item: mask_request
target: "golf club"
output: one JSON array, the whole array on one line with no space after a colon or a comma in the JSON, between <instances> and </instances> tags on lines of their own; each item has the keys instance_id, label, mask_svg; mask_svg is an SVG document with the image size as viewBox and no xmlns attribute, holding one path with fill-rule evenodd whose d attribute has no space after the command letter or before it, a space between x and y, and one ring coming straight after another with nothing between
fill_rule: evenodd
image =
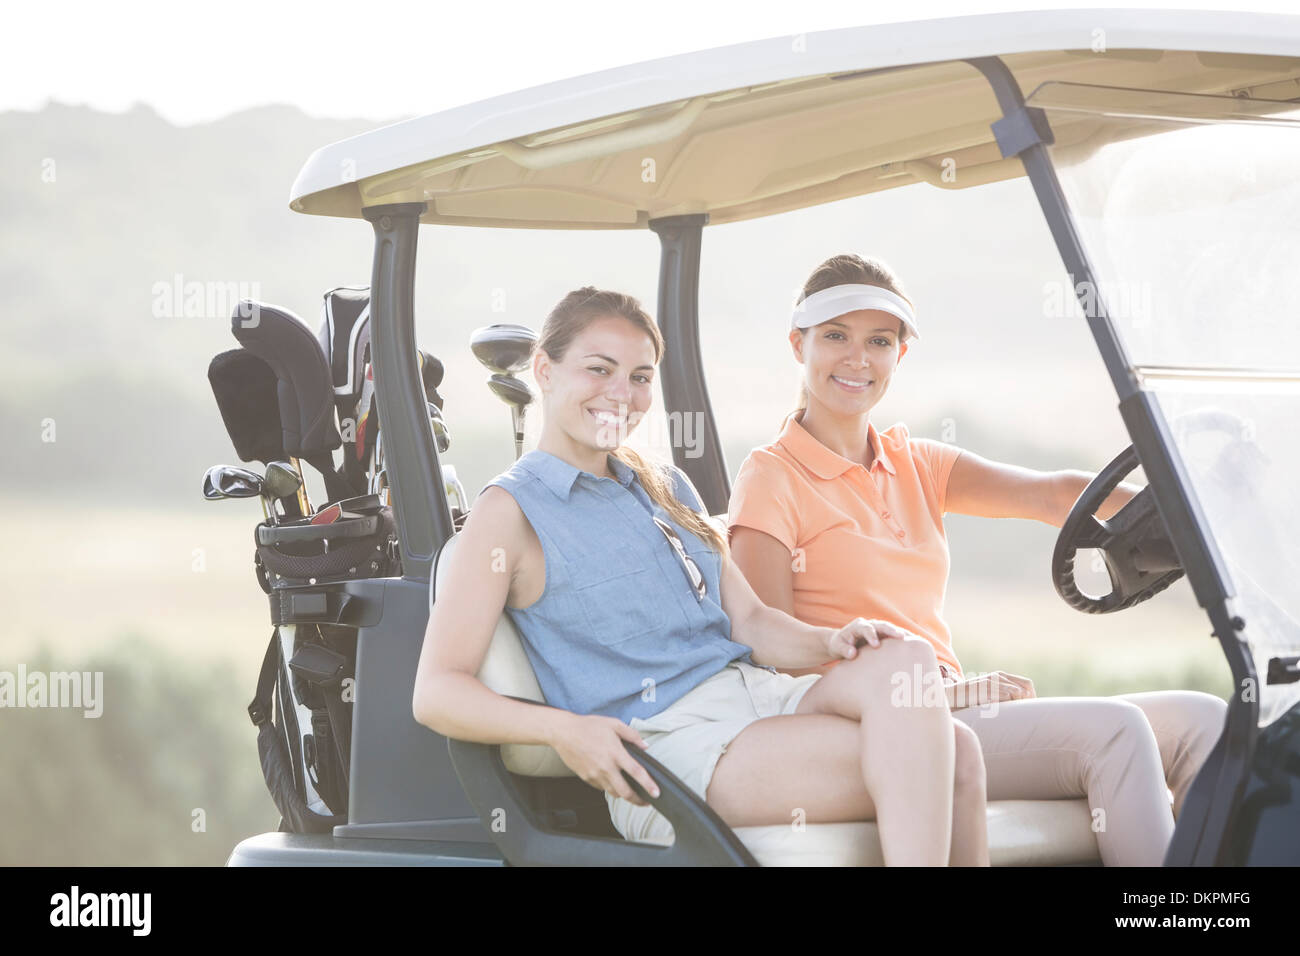
<instances>
[{"instance_id":1,"label":"golf club","mask_svg":"<svg viewBox=\"0 0 1300 956\"><path fill-rule=\"evenodd\" d=\"M492 372L506 374L522 371L528 364L537 337L535 332L525 326L514 324L495 324L474 330L471 336L471 351L480 362Z\"/></svg>"},{"instance_id":2,"label":"golf club","mask_svg":"<svg viewBox=\"0 0 1300 956\"><path fill-rule=\"evenodd\" d=\"M214 465L205 472L203 483L203 494L206 500L218 500L226 498L241 498L258 497L261 501L265 517L269 517L263 477L248 469L229 465Z\"/></svg>"},{"instance_id":3,"label":"golf club","mask_svg":"<svg viewBox=\"0 0 1300 956\"><path fill-rule=\"evenodd\" d=\"M298 476L299 482L299 486L297 490L297 499L302 515L309 516L314 512L307 492L302 468L298 457L290 457L289 461Z\"/></svg>"},{"instance_id":4,"label":"golf club","mask_svg":"<svg viewBox=\"0 0 1300 956\"><path fill-rule=\"evenodd\" d=\"M296 494L302 485L302 477L288 462L280 461L273 461L267 465L264 481L264 486L267 497L271 500L272 524L278 523L275 513L274 502Z\"/></svg>"},{"instance_id":5,"label":"golf club","mask_svg":"<svg viewBox=\"0 0 1300 956\"><path fill-rule=\"evenodd\" d=\"M521 456L524 437L525 408L533 401L533 393L527 384L511 375L498 373L492 375L488 382L489 388L500 398L510 406L516 449L516 460Z\"/></svg>"},{"instance_id":6,"label":"golf club","mask_svg":"<svg viewBox=\"0 0 1300 956\"><path fill-rule=\"evenodd\" d=\"M471 336L471 351L480 362L493 373L488 382L490 390L510 406L516 447L516 460L522 455L525 410L534 398L531 389L511 373L521 371L527 366L537 340L537 334L525 326L514 324L495 324L475 330Z\"/></svg>"}]
</instances>

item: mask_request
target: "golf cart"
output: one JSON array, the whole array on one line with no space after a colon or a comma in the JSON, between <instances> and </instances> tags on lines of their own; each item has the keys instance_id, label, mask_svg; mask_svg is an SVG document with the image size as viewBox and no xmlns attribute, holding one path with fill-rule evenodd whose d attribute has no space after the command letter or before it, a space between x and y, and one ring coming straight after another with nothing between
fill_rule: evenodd
<instances>
[{"instance_id":1,"label":"golf cart","mask_svg":"<svg viewBox=\"0 0 1300 956\"><path fill-rule=\"evenodd\" d=\"M662 790L654 804L674 826L671 846L628 843L610 826L603 795L573 776L549 747L485 745L441 738L412 719L412 683L431 605L469 503L453 486L414 333L413 294L418 226L654 230L662 247L656 316L667 345L660 373L666 413L703 415L702 454L672 450L713 516L726 514L730 485L702 367L697 294L704 229L916 183L959 190L1027 175L1112 383L1131 445L1098 473L1062 528L1051 566L1059 594L1084 613L1116 613L1154 596L1184 574L1226 657L1235 685L1223 734L1185 799L1165 865L1300 864L1300 507L1281 477L1300 472L1300 453L1287 433L1300 413L1300 294L1289 280L1300 241L1300 18L1232 13L1077 10L992 15L847 29L749 43L607 70L388 126L315 151L292 186L290 207L301 213L368 220L376 236L364 308L383 460L362 443L362 470L328 492L349 522L378 517L357 533L383 560L360 570L352 555L329 574L260 573L276 627L253 720L268 738L263 767L317 812L287 813L279 831L244 839L231 854L230 865L377 864L466 865L881 864L874 822L731 828L655 759L630 748ZM283 441L263 454L327 467L334 424L290 401L309 377L333 378L337 409L355 410L357 341L328 321L313 337L299 318L288 337L311 353L309 372L261 352L274 375ZM994 865L1098 863L1088 806L1082 799L991 801L988 840ZM503 614L479 677L496 691L545 705L513 625ZM514 326L479 331L474 354L503 379L522 367L532 333ZM1089 594L1074 580L1075 553L1091 547L1103 553L1112 591ZM1149 486L1112 519L1094 517L1109 492L1140 464ZM303 729L280 731L311 688L324 688L310 722L332 735L332 752ZM308 526L316 510L301 503L259 525L259 541ZM528 391L507 383L493 388L514 408L517 438ZM312 769L311 749L337 756L333 780ZM308 642L283 636L310 629Z\"/></svg>"}]
</instances>

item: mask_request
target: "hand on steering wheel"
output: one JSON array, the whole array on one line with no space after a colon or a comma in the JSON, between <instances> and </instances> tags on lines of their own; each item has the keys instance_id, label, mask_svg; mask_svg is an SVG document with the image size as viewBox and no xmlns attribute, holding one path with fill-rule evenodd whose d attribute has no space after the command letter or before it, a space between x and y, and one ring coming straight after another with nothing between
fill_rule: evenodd
<instances>
[{"instance_id":1,"label":"hand on steering wheel","mask_svg":"<svg viewBox=\"0 0 1300 956\"><path fill-rule=\"evenodd\" d=\"M1109 519L1097 518L1095 513L1120 483L1139 463L1135 449L1131 444L1095 477L1076 501L1062 527L1053 553L1052 574L1056 590L1070 606L1087 613L1107 613L1131 607L1155 595L1184 575L1149 486L1135 496L1118 512ZM1079 589L1074 572L1076 551L1087 548L1099 548L1113 587L1109 593L1099 596L1088 595Z\"/></svg>"}]
</instances>

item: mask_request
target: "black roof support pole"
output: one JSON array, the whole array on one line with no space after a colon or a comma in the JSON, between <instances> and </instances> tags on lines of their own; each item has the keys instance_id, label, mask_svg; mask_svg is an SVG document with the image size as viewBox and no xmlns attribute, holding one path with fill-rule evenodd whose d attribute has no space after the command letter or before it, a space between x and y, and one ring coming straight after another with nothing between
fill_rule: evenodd
<instances>
[{"instance_id":1,"label":"black roof support pole","mask_svg":"<svg viewBox=\"0 0 1300 956\"><path fill-rule=\"evenodd\" d=\"M649 227L660 236L661 252L658 297L658 323L666 343L660 373L674 461L685 472L697 490L709 514L726 512L731 486L704 379L699 340L698 296L700 259L703 227L708 221L707 213L651 219Z\"/></svg>"},{"instance_id":2,"label":"black roof support pole","mask_svg":"<svg viewBox=\"0 0 1300 956\"><path fill-rule=\"evenodd\" d=\"M426 207L422 202L366 207L362 214L374 227L375 241L371 287L371 347L376 396L384 444L385 467L400 545L404 579L428 582L435 552L453 530L416 353L413 298L418 222Z\"/></svg>"},{"instance_id":3,"label":"black roof support pole","mask_svg":"<svg viewBox=\"0 0 1300 956\"><path fill-rule=\"evenodd\" d=\"M1246 624L1230 610L1233 593L1222 557L1206 529L1208 525L1156 397L1140 388L1100 292L1100 287L1046 148L1055 140L1044 110L1026 106L1018 82L998 56L965 60L982 73L991 86L1003 116L991 127L1004 157L1020 157L1119 398L1119 410L1155 496L1157 508L1198 602L1208 614L1213 634L1219 639L1237 688L1259 685L1254 663L1239 633ZM1237 832L1232 817L1250 772L1258 729L1258 699L1240 692L1231 696L1225 730L1188 791L1164 862L1166 866L1217 865L1241 853L1250 833ZM1098 292L1092 306L1085 300L1086 290Z\"/></svg>"}]
</instances>

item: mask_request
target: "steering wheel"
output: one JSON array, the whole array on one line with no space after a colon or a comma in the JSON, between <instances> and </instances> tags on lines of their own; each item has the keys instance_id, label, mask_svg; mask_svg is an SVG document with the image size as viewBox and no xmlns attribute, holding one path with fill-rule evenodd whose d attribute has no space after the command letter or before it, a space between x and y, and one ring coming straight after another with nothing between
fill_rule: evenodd
<instances>
[{"instance_id":1,"label":"steering wheel","mask_svg":"<svg viewBox=\"0 0 1300 956\"><path fill-rule=\"evenodd\" d=\"M1076 501L1061 529L1052 557L1052 576L1057 592L1072 607L1086 613L1106 613L1129 608L1152 597L1183 576L1184 571L1177 558L1166 528L1157 510L1150 486L1145 488L1108 520L1097 518L1095 512L1139 462L1135 448L1131 444L1096 475ZM1109 593L1099 596L1090 595L1080 590L1075 579L1074 564L1077 550L1099 548L1113 587Z\"/></svg>"}]
</instances>

